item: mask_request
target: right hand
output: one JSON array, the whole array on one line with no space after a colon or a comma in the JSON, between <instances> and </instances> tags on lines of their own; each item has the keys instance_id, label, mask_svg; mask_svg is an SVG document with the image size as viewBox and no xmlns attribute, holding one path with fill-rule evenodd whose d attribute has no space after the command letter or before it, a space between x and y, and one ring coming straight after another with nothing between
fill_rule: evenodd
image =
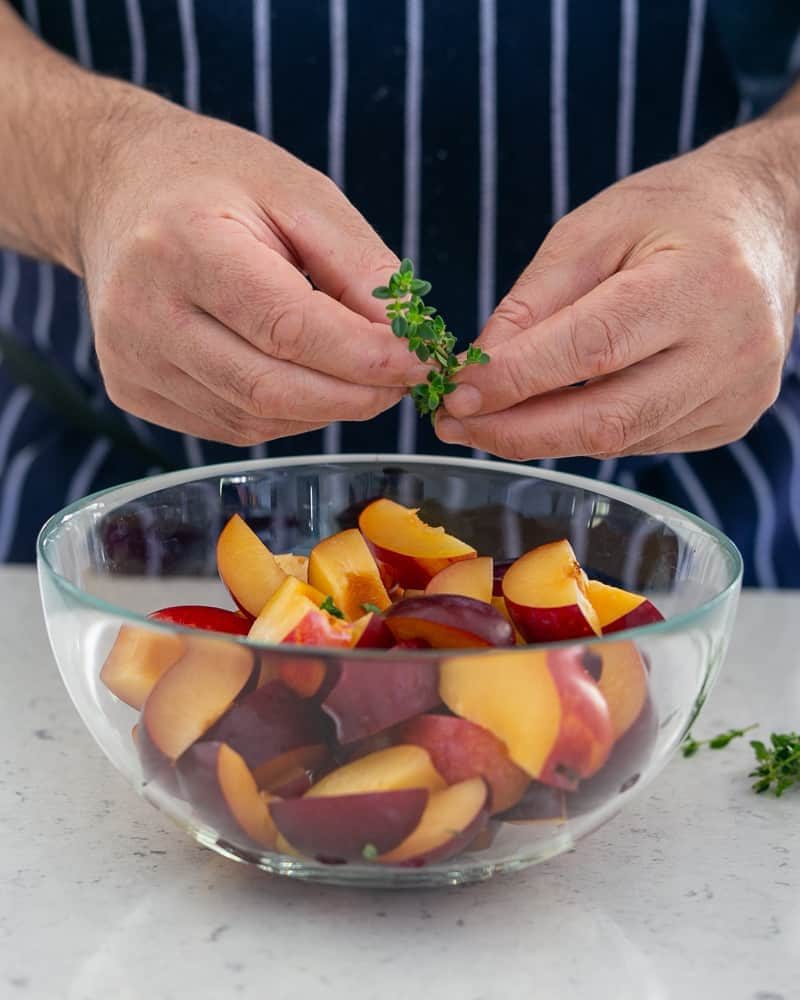
<instances>
[{"instance_id":1,"label":"right hand","mask_svg":"<svg viewBox=\"0 0 800 1000\"><path fill-rule=\"evenodd\" d=\"M104 125L103 152L77 216L77 256L86 281L98 359L108 394L118 406L151 422L205 439L243 446L316 429L338 420L365 420L398 403L407 387L423 379L426 370L390 332L381 303L371 297L372 287L385 283L399 261L329 179L258 135L187 111L143 92L134 92L127 108Z\"/></svg>"}]
</instances>

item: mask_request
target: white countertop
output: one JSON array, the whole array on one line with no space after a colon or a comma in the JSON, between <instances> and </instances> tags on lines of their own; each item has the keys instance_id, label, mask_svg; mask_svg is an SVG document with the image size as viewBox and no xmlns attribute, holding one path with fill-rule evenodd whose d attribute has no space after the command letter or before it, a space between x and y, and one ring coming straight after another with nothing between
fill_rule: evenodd
<instances>
[{"instance_id":1,"label":"white countertop","mask_svg":"<svg viewBox=\"0 0 800 1000\"><path fill-rule=\"evenodd\" d=\"M504 1000L508 998L620 1000L798 1000L800 991L800 790L776 800L750 791L752 752L744 740L721 751L675 760L637 803L582 843L575 852L516 875L461 889L404 892L356 891L299 884L234 864L190 842L133 792L100 753L69 702L47 645L33 571L7 568L0 570L0 992L2 1000L155 1000L225 998L388 1000ZM697 725L697 736L758 720L761 734L800 727L800 594L744 594L734 641L720 680Z\"/></svg>"}]
</instances>

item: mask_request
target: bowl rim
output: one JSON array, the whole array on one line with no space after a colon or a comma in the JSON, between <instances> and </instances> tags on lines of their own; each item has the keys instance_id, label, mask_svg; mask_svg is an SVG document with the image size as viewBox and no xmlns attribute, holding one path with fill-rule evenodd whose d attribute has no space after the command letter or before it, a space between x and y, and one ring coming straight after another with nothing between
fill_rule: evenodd
<instances>
[{"instance_id":1,"label":"bowl rim","mask_svg":"<svg viewBox=\"0 0 800 1000\"><path fill-rule=\"evenodd\" d=\"M435 660L445 655L454 657L507 655L535 648L543 649L608 644L647 635L652 636L679 632L710 613L740 589L743 573L743 559L737 546L726 534L699 516L674 504L617 484L571 473L495 460L420 454L384 453L334 453L245 460L185 468L132 480L86 495L52 514L40 529L35 546L40 576L44 571L53 583L79 604L137 625L163 632L198 635L197 629L151 619L145 615L87 593L56 570L49 559L45 547L67 520L112 495L120 494L120 503L135 499L124 495L135 488L138 498L158 490L199 480L227 475L248 474L256 471L301 466L380 464L432 465L497 471L525 478L543 480L576 487L601 496L619 500L642 511L641 501L658 506L659 512L644 511L652 518L667 523L666 514L671 513L692 524L717 542L731 568L731 578L725 587L693 608L660 621L607 634L506 648L477 648L447 651L439 649L406 650L401 659ZM297 646L273 643L254 642L247 637L209 632L204 637L217 637L253 648L299 657L324 654L332 657L365 660L394 660L385 651Z\"/></svg>"}]
</instances>

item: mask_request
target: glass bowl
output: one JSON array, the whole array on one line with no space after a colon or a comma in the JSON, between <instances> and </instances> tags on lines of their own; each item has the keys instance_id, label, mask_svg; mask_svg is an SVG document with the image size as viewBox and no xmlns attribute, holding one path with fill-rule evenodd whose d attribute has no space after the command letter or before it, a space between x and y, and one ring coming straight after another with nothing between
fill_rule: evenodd
<instances>
[{"instance_id":1,"label":"glass bowl","mask_svg":"<svg viewBox=\"0 0 800 1000\"><path fill-rule=\"evenodd\" d=\"M109 759L138 792L203 845L269 872L303 879L370 886L442 885L464 883L519 869L569 850L643 791L671 758L702 706L726 653L741 584L742 561L734 545L714 528L686 512L623 488L562 474L497 462L389 455L308 457L244 462L157 476L95 494L57 513L41 530L37 565L48 634L64 683L86 726ZM204 632L146 618L154 609L180 604L233 605L216 572L216 543L231 515L239 513L274 553L307 554L322 537L357 525L360 511L377 496L420 509L420 516L498 560L508 560L546 542L567 538L588 576L647 596L666 620L609 635L505 650L402 649L402 653L253 643L246 638ZM257 792L250 771L222 746L262 739L269 715L240 709L232 724L204 730L219 717L219 706L188 740L199 738L175 763L142 738L140 713L110 693L100 673L122 630L128 637L124 655L190 659L206 685L238 671L230 714L264 682L283 689L284 679L314 675L326 679L318 691L296 686L270 705L277 733L292 714L321 729L324 761L288 756L293 769L276 791L276 768L259 771ZM524 791L511 789L490 760L448 736L454 715L439 696L445 680L456 691L478 679L470 695L480 714L490 702L497 714L513 715L514 739L536 743L560 727L558 740L585 740L593 722L569 703L569 684L557 688L558 723L549 718L544 688L526 688L524 679L565 659L580 662L583 682L601 690L616 712L613 747L590 778L556 767L548 782L524 779ZM409 741L403 720L421 712L442 726L439 752L455 756L448 789L470 787L472 796L453 791L446 800L424 776L390 778L391 801L346 783L335 799L297 806L314 766L325 770ZM307 824L316 848L306 847L306 832L281 839L265 829L262 802L272 818L277 796L290 822ZM185 685L177 703L161 697L159 721L168 744L180 727L181 705L195 696ZM349 723L325 708L345 674L350 682ZM435 796L449 839L419 829ZM397 813L419 842L414 850L385 849L398 839ZM475 806L475 770L488 782L487 798ZM331 837L364 845L325 851Z\"/></svg>"}]
</instances>

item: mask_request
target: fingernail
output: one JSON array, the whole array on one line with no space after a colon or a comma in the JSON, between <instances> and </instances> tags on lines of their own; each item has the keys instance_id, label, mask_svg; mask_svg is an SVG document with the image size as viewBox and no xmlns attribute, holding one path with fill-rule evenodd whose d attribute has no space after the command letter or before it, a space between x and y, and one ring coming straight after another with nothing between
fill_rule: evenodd
<instances>
[{"instance_id":1,"label":"fingernail","mask_svg":"<svg viewBox=\"0 0 800 1000\"><path fill-rule=\"evenodd\" d=\"M462 384L452 393L445 397L445 405L448 412L453 416L459 418L471 416L478 412L482 406L482 395L476 387L468 384Z\"/></svg>"},{"instance_id":2,"label":"fingernail","mask_svg":"<svg viewBox=\"0 0 800 1000\"><path fill-rule=\"evenodd\" d=\"M438 419L436 425L436 432L439 438L447 443L460 444L466 442L466 436L464 428L461 422L450 417L445 416Z\"/></svg>"}]
</instances>

